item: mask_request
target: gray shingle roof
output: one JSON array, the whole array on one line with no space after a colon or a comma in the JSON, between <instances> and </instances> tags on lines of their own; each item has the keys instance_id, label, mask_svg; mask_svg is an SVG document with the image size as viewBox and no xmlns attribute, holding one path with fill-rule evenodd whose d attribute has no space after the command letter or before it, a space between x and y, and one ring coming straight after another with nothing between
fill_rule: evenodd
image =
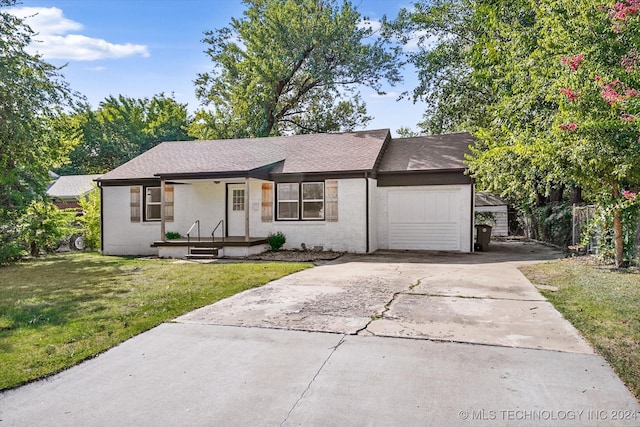
<instances>
[{"instance_id":1,"label":"gray shingle roof","mask_svg":"<svg viewBox=\"0 0 640 427\"><path fill-rule=\"evenodd\" d=\"M332 172L372 170L390 132L388 129L332 134L316 134L250 139L164 142L117 168L103 175L101 181L154 178L167 175L246 172L281 162L273 171L280 173Z\"/></svg>"},{"instance_id":2,"label":"gray shingle roof","mask_svg":"<svg viewBox=\"0 0 640 427\"><path fill-rule=\"evenodd\" d=\"M98 175L78 175L60 176L52 186L46 192L48 197L60 199L75 199L88 193L93 188L94 180L102 175L96 174Z\"/></svg>"},{"instance_id":3,"label":"gray shingle roof","mask_svg":"<svg viewBox=\"0 0 640 427\"><path fill-rule=\"evenodd\" d=\"M389 144L380 164L379 171L384 172L427 171L466 169L467 167L464 162L465 154L470 153L469 146L474 144L472 135L465 132L450 134L393 139Z\"/></svg>"},{"instance_id":4,"label":"gray shingle roof","mask_svg":"<svg viewBox=\"0 0 640 427\"><path fill-rule=\"evenodd\" d=\"M475 195L475 206L500 206L507 205L507 202L501 199L493 194L489 192L476 192Z\"/></svg>"}]
</instances>

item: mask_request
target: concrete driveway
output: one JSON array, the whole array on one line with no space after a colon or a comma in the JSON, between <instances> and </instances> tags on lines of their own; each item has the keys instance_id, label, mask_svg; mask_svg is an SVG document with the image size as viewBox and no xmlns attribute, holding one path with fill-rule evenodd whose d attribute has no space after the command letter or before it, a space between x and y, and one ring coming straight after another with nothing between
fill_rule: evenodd
<instances>
[{"instance_id":1,"label":"concrete driveway","mask_svg":"<svg viewBox=\"0 0 640 427\"><path fill-rule=\"evenodd\" d=\"M557 258L562 255L546 247L530 243L509 242L492 245L490 253L463 254L383 252L365 256L350 255L333 262L295 274L197 310L139 336L106 353L54 377L0 395L0 425L344 425L640 425L640 406L603 360L516 269L519 264Z\"/></svg>"}]
</instances>

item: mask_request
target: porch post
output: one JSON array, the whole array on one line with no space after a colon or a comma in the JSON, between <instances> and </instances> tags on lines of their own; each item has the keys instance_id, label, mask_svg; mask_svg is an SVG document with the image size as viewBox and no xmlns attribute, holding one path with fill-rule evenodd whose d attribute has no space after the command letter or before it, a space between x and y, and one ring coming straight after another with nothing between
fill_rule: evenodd
<instances>
[{"instance_id":1,"label":"porch post","mask_svg":"<svg viewBox=\"0 0 640 427\"><path fill-rule=\"evenodd\" d=\"M160 241L164 242L166 238L165 235L165 180L161 178L161 196L160 229Z\"/></svg>"},{"instance_id":2,"label":"porch post","mask_svg":"<svg viewBox=\"0 0 640 427\"><path fill-rule=\"evenodd\" d=\"M249 193L250 195L249 177L245 177L245 195L244 199L245 211L245 242L249 242L250 224L250 200Z\"/></svg>"}]
</instances>

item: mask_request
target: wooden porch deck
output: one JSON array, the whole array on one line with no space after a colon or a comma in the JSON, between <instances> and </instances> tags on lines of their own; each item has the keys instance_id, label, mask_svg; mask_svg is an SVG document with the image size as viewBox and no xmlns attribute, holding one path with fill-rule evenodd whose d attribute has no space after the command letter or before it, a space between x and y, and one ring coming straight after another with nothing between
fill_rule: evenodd
<instances>
[{"instance_id":1,"label":"wooden porch deck","mask_svg":"<svg viewBox=\"0 0 640 427\"><path fill-rule=\"evenodd\" d=\"M190 242L183 238L179 239L174 239L163 241L156 241L152 243L151 247L186 247L188 246L196 248L209 248L214 247L218 248L225 247L248 247L260 245L268 243L267 237L250 237L247 242L243 236L224 237L224 239L217 237L213 240L210 238L202 238L199 240L195 239L191 239Z\"/></svg>"}]
</instances>

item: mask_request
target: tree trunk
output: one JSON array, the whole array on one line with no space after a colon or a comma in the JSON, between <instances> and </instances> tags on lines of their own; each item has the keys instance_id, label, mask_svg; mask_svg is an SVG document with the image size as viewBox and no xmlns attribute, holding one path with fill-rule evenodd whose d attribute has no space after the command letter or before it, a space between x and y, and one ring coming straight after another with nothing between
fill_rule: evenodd
<instances>
[{"instance_id":1,"label":"tree trunk","mask_svg":"<svg viewBox=\"0 0 640 427\"><path fill-rule=\"evenodd\" d=\"M582 189L579 187L571 187L570 199L570 203L573 205L579 205L584 203L584 200L582 196Z\"/></svg>"},{"instance_id":2,"label":"tree trunk","mask_svg":"<svg viewBox=\"0 0 640 427\"><path fill-rule=\"evenodd\" d=\"M550 192L549 199L552 202L561 202L563 198L563 194L564 192L565 186L561 184L560 184L553 187L552 188Z\"/></svg>"},{"instance_id":3,"label":"tree trunk","mask_svg":"<svg viewBox=\"0 0 640 427\"><path fill-rule=\"evenodd\" d=\"M614 209L614 231L615 253L615 264L617 268L624 268L624 257L623 230L622 226L621 213L619 208Z\"/></svg>"},{"instance_id":4,"label":"tree trunk","mask_svg":"<svg viewBox=\"0 0 640 427\"><path fill-rule=\"evenodd\" d=\"M616 207L614 210L614 216L613 220L614 230L615 263L617 268L624 268L624 249L623 236L622 217L620 208ZM614 200L618 199L619 195L619 190L615 187L612 193Z\"/></svg>"}]
</instances>

